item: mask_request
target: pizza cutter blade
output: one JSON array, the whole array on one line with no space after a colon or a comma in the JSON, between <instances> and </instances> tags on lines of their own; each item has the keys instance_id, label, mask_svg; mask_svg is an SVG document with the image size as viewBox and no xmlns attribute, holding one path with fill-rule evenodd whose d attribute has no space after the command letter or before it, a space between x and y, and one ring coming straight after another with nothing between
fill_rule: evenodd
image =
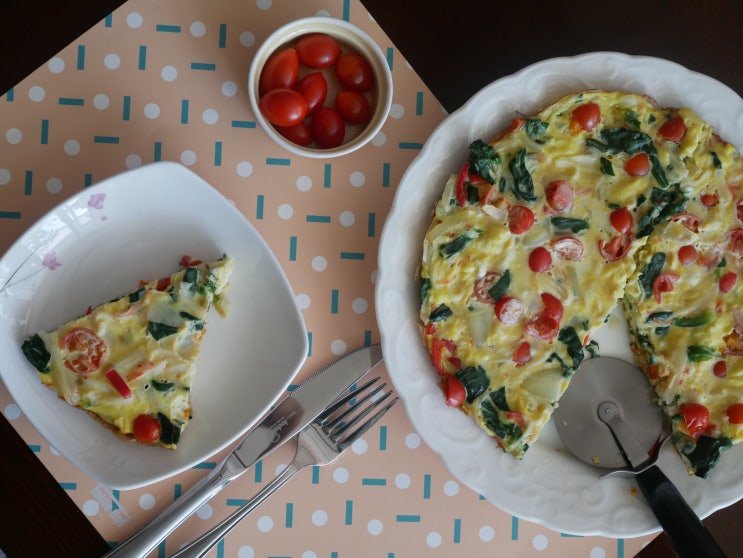
<instances>
[{"instance_id":1,"label":"pizza cutter blade","mask_svg":"<svg viewBox=\"0 0 743 558\"><path fill-rule=\"evenodd\" d=\"M677 552L683 558L724 558L725 554L675 487L655 463L663 442L662 438L664 419L663 412L655 402L655 396L644 375L637 367L620 359L609 357L601 357L585 361L576 372L553 415L558 435L571 453L588 464L608 470L603 476L619 473L633 477Z\"/></svg>"}]
</instances>

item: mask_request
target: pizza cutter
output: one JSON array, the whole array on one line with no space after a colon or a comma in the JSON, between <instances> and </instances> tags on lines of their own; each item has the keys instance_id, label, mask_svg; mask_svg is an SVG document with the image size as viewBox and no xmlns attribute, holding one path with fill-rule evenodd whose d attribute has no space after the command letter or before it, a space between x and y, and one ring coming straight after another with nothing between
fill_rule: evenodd
<instances>
[{"instance_id":1,"label":"pizza cutter","mask_svg":"<svg viewBox=\"0 0 743 558\"><path fill-rule=\"evenodd\" d=\"M590 465L608 470L603 476L620 474L633 477L675 549L681 558L724 558L725 554L677 489L656 464L663 443L668 439L663 432L664 414L655 401L655 395L641 370L634 365L614 357L601 357L585 361L576 372L553 415L554 422L559 436L567 448L577 457Z\"/></svg>"}]
</instances>

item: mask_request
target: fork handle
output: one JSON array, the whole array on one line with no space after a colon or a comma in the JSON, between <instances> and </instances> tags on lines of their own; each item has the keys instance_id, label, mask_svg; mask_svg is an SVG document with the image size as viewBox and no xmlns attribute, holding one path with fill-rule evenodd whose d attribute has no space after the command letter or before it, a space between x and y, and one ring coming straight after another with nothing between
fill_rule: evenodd
<instances>
[{"instance_id":1,"label":"fork handle","mask_svg":"<svg viewBox=\"0 0 743 558\"><path fill-rule=\"evenodd\" d=\"M251 512L302 469L317 462L307 449L299 445L296 455L290 464L277 476L246 503L210 530L169 557L171 558L201 558Z\"/></svg>"}]
</instances>

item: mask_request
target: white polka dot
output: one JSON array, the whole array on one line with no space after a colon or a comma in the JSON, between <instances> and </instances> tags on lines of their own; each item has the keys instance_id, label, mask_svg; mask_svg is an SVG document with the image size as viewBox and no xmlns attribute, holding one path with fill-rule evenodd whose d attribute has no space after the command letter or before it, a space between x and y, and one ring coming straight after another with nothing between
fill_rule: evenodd
<instances>
[{"instance_id":1,"label":"white polka dot","mask_svg":"<svg viewBox=\"0 0 743 558\"><path fill-rule=\"evenodd\" d=\"M383 132L379 132L372 138L371 142L373 146L379 147L384 146L386 143L386 136Z\"/></svg>"},{"instance_id":2,"label":"white polka dot","mask_svg":"<svg viewBox=\"0 0 743 558\"><path fill-rule=\"evenodd\" d=\"M49 60L48 67L51 72L55 74L58 74L64 71L65 67L65 63L63 59L59 57L54 57Z\"/></svg>"},{"instance_id":3,"label":"white polka dot","mask_svg":"<svg viewBox=\"0 0 743 558\"><path fill-rule=\"evenodd\" d=\"M144 108L144 114L146 118L151 119L157 119L160 115L160 107L155 103L148 103Z\"/></svg>"},{"instance_id":4,"label":"white polka dot","mask_svg":"<svg viewBox=\"0 0 743 558\"><path fill-rule=\"evenodd\" d=\"M8 169L0 168L0 185L4 185L9 183L12 177L11 173Z\"/></svg>"},{"instance_id":5,"label":"white polka dot","mask_svg":"<svg viewBox=\"0 0 743 558\"><path fill-rule=\"evenodd\" d=\"M548 540L546 536L542 534L535 536L532 541L532 546L537 550L545 550L548 545Z\"/></svg>"},{"instance_id":6,"label":"white polka dot","mask_svg":"<svg viewBox=\"0 0 743 558\"><path fill-rule=\"evenodd\" d=\"M306 294L298 294L295 298L297 305L301 310L305 310L309 308L311 304L311 298Z\"/></svg>"},{"instance_id":7,"label":"white polka dot","mask_svg":"<svg viewBox=\"0 0 743 558\"><path fill-rule=\"evenodd\" d=\"M240 44L247 47L253 46L255 43L255 37L254 33L247 31L240 33L239 40Z\"/></svg>"},{"instance_id":8,"label":"white polka dot","mask_svg":"<svg viewBox=\"0 0 743 558\"><path fill-rule=\"evenodd\" d=\"M365 176L361 171L356 171L351 174L350 178L350 182L352 186L357 187L362 187L365 183Z\"/></svg>"},{"instance_id":9,"label":"white polka dot","mask_svg":"<svg viewBox=\"0 0 743 558\"><path fill-rule=\"evenodd\" d=\"M109 97L104 94L97 94L94 96L93 103L94 107L99 110L103 110L109 107L110 103Z\"/></svg>"},{"instance_id":10,"label":"white polka dot","mask_svg":"<svg viewBox=\"0 0 743 558\"><path fill-rule=\"evenodd\" d=\"M142 163L141 157L135 154L132 154L127 156L125 160L125 164L128 169L132 169L140 167Z\"/></svg>"},{"instance_id":11,"label":"white polka dot","mask_svg":"<svg viewBox=\"0 0 743 558\"><path fill-rule=\"evenodd\" d=\"M606 552L603 548L599 547L595 547L591 549L590 554L589 553L590 558L606 558Z\"/></svg>"},{"instance_id":12,"label":"white polka dot","mask_svg":"<svg viewBox=\"0 0 743 558\"><path fill-rule=\"evenodd\" d=\"M459 485L456 481L450 480L445 483L444 488L444 493L448 496L454 496L458 494L459 490Z\"/></svg>"},{"instance_id":13,"label":"white polka dot","mask_svg":"<svg viewBox=\"0 0 743 558\"><path fill-rule=\"evenodd\" d=\"M426 542L428 546L432 548L436 548L440 546L442 542L442 537L440 533L436 532L430 532L426 537Z\"/></svg>"},{"instance_id":14,"label":"white polka dot","mask_svg":"<svg viewBox=\"0 0 743 558\"><path fill-rule=\"evenodd\" d=\"M355 313L360 314L366 312L368 308L368 304L366 300L362 298L358 298L353 300L352 305L352 309Z\"/></svg>"},{"instance_id":15,"label":"white polka dot","mask_svg":"<svg viewBox=\"0 0 743 558\"><path fill-rule=\"evenodd\" d=\"M177 79L178 75L177 69L173 66L168 65L162 68L161 73L161 77L164 81L171 82Z\"/></svg>"},{"instance_id":16,"label":"white polka dot","mask_svg":"<svg viewBox=\"0 0 743 558\"><path fill-rule=\"evenodd\" d=\"M236 169L237 174L241 177L247 177L252 175L253 171L253 165L249 162L243 161L237 164Z\"/></svg>"},{"instance_id":17,"label":"white polka dot","mask_svg":"<svg viewBox=\"0 0 743 558\"><path fill-rule=\"evenodd\" d=\"M141 509L146 510L150 510L154 508L156 501L155 497L149 493L145 493L140 496L139 501L139 505Z\"/></svg>"},{"instance_id":18,"label":"white polka dot","mask_svg":"<svg viewBox=\"0 0 743 558\"><path fill-rule=\"evenodd\" d=\"M301 554L301 558L317 558L317 554L315 552L311 551L306 551Z\"/></svg>"},{"instance_id":19,"label":"white polka dot","mask_svg":"<svg viewBox=\"0 0 743 558\"><path fill-rule=\"evenodd\" d=\"M21 411L19 406L14 403L9 403L4 410L5 417L9 420L13 420L18 419L21 415Z\"/></svg>"},{"instance_id":20,"label":"white polka dot","mask_svg":"<svg viewBox=\"0 0 743 558\"><path fill-rule=\"evenodd\" d=\"M267 516L261 516L257 522L257 526L260 531L264 533L269 532L273 529L273 521L271 517Z\"/></svg>"},{"instance_id":21,"label":"white polka dot","mask_svg":"<svg viewBox=\"0 0 743 558\"><path fill-rule=\"evenodd\" d=\"M395 478L395 486L401 489L405 489L409 488L411 483L411 479L409 475L405 473L399 473Z\"/></svg>"},{"instance_id":22,"label":"white polka dot","mask_svg":"<svg viewBox=\"0 0 743 558\"><path fill-rule=\"evenodd\" d=\"M312 259L311 263L313 271L324 271L327 267L327 259L321 256L317 256Z\"/></svg>"},{"instance_id":23,"label":"white polka dot","mask_svg":"<svg viewBox=\"0 0 743 558\"><path fill-rule=\"evenodd\" d=\"M378 535L382 533L383 529L383 524L379 519L375 519L370 521L367 525L367 531L372 535Z\"/></svg>"},{"instance_id":24,"label":"white polka dot","mask_svg":"<svg viewBox=\"0 0 743 558\"><path fill-rule=\"evenodd\" d=\"M80 150L80 144L77 140L71 139L65 142L64 147L64 152L68 155L73 156L79 154Z\"/></svg>"},{"instance_id":25,"label":"white polka dot","mask_svg":"<svg viewBox=\"0 0 743 558\"><path fill-rule=\"evenodd\" d=\"M111 53L104 57L104 64L107 69L114 70L120 67L121 62L120 57L116 54Z\"/></svg>"},{"instance_id":26,"label":"white polka dot","mask_svg":"<svg viewBox=\"0 0 743 558\"><path fill-rule=\"evenodd\" d=\"M259 9L266 10L270 9L272 6L272 0L256 0L256 4Z\"/></svg>"},{"instance_id":27,"label":"white polka dot","mask_svg":"<svg viewBox=\"0 0 743 558\"><path fill-rule=\"evenodd\" d=\"M337 339L337 340L332 341L330 348L333 354L338 355L342 355L346 353L347 349L347 346L344 340Z\"/></svg>"},{"instance_id":28,"label":"white polka dot","mask_svg":"<svg viewBox=\"0 0 743 558\"><path fill-rule=\"evenodd\" d=\"M417 433L411 433L406 436L405 441L406 446L411 449L415 449L419 447L421 443L421 439Z\"/></svg>"},{"instance_id":29,"label":"white polka dot","mask_svg":"<svg viewBox=\"0 0 743 558\"><path fill-rule=\"evenodd\" d=\"M142 15L136 12L131 12L133 13L128 14L126 20L127 24L130 28L137 29L141 27L143 23Z\"/></svg>"},{"instance_id":30,"label":"white polka dot","mask_svg":"<svg viewBox=\"0 0 743 558\"><path fill-rule=\"evenodd\" d=\"M339 222L344 226L348 227L352 226L355 222L355 216L353 212L349 211L345 211L340 214Z\"/></svg>"},{"instance_id":31,"label":"white polka dot","mask_svg":"<svg viewBox=\"0 0 743 558\"><path fill-rule=\"evenodd\" d=\"M206 32L206 27L204 23L199 21L195 21L190 26L190 33L195 37L202 37Z\"/></svg>"},{"instance_id":32,"label":"white polka dot","mask_svg":"<svg viewBox=\"0 0 743 558\"><path fill-rule=\"evenodd\" d=\"M219 121L219 116L218 112L214 109L206 109L202 114L202 119L206 124L211 125L215 124Z\"/></svg>"},{"instance_id":33,"label":"white polka dot","mask_svg":"<svg viewBox=\"0 0 743 558\"><path fill-rule=\"evenodd\" d=\"M364 455L368 450L368 445L366 441L362 437L353 443L351 447L353 452L358 455Z\"/></svg>"},{"instance_id":34,"label":"white polka dot","mask_svg":"<svg viewBox=\"0 0 743 558\"><path fill-rule=\"evenodd\" d=\"M53 177L46 181L46 187L47 191L53 194L56 194L62 191L63 187L63 183L62 183L61 179Z\"/></svg>"},{"instance_id":35,"label":"white polka dot","mask_svg":"<svg viewBox=\"0 0 743 558\"><path fill-rule=\"evenodd\" d=\"M300 176L297 180L296 184L297 188L301 191L309 191L312 186L312 179L307 176Z\"/></svg>"},{"instance_id":36,"label":"white polka dot","mask_svg":"<svg viewBox=\"0 0 743 558\"><path fill-rule=\"evenodd\" d=\"M181 153L180 159L183 164L187 166L190 166L196 163L197 157L195 152L191 150L186 150Z\"/></svg>"},{"instance_id":37,"label":"white polka dot","mask_svg":"<svg viewBox=\"0 0 743 558\"><path fill-rule=\"evenodd\" d=\"M493 540L495 534L494 529L490 526L485 526L481 527L478 534L480 539L485 542L489 542L489 541Z\"/></svg>"},{"instance_id":38,"label":"white polka dot","mask_svg":"<svg viewBox=\"0 0 743 558\"><path fill-rule=\"evenodd\" d=\"M339 467L333 471L333 478L336 483L341 484L346 483L349 479L349 473L347 469L343 467Z\"/></svg>"},{"instance_id":39,"label":"white polka dot","mask_svg":"<svg viewBox=\"0 0 743 558\"><path fill-rule=\"evenodd\" d=\"M327 513L323 510L317 510L312 513L312 523L316 526L324 526L327 522L328 518Z\"/></svg>"},{"instance_id":40,"label":"white polka dot","mask_svg":"<svg viewBox=\"0 0 743 558\"><path fill-rule=\"evenodd\" d=\"M238 558L254 558L255 556L255 552L253 548L249 546L243 546L238 549L238 555L237 553Z\"/></svg>"},{"instance_id":41,"label":"white polka dot","mask_svg":"<svg viewBox=\"0 0 743 558\"><path fill-rule=\"evenodd\" d=\"M405 111L403 106L395 103L390 106L389 116L395 119L400 119L404 117Z\"/></svg>"},{"instance_id":42,"label":"white polka dot","mask_svg":"<svg viewBox=\"0 0 743 558\"><path fill-rule=\"evenodd\" d=\"M85 515L91 517L98 515L100 511L100 506L97 501L93 500L88 500L83 503L82 510Z\"/></svg>"},{"instance_id":43,"label":"white polka dot","mask_svg":"<svg viewBox=\"0 0 743 558\"><path fill-rule=\"evenodd\" d=\"M41 102L45 97L46 93L43 87L39 86L32 86L29 90L28 95L30 100L34 102Z\"/></svg>"},{"instance_id":44,"label":"white polka dot","mask_svg":"<svg viewBox=\"0 0 743 558\"><path fill-rule=\"evenodd\" d=\"M283 220L289 220L293 215L293 207L288 204L283 204L278 207L277 212L278 217Z\"/></svg>"},{"instance_id":45,"label":"white polka dot","mask_svg":"<svg viewBox=\"0 0 743 558\"><path fill-rule=\"evenodd\" d=\"M213 510L212 506L208 503L204 503L198 508L196 513L200 519L206 520L211 518L213 514Z\"/></svg>"},{"instance_id":46,"label":"white polka dot","mask_svg":"<svg viewBox=\"0 0 743 558\"><path fill-rule=\"evenodd\" d=\"M21 142L23 138L23 134L21 130L17 128L9 128L6 133L6 139L8 143L13 144L17 144Z\"/></svg>"},{"instance_id":47,"label":"white polka dot","mask_svg":"<svg viewBox=\"0 0 743 558\"><path fill-rule=\"evenodd\" d=\"M238 87L236 83L231 81L225 81L221 86L221 93L227 97L232 97L236 95L238 91Z\"/></svg>"}]
</instances>

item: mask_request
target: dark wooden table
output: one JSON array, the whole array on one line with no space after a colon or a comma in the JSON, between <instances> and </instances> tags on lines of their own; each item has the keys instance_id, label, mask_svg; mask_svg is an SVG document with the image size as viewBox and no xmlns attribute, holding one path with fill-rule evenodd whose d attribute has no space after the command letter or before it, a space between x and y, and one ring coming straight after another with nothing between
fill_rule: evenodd
<instances>
[{"instance_id":1,"label":"dark wooden table","mask_svg":"<svg viewBox=\"0 0 743 558\"><path fill-rule=\"evenodd\" d=\"M665 58L718 79L743 96L743 5L737 0L626 0L614 6L592 0L503 2L496 0L460 0L442 4L424 0L361 0L448 112L456 109L483 86L535 62L552 57L595 51L614 51ZM6 420L0 414L0 546L10 558L23 557L87 558L101 556L109 547ZM0 0L0 95L4 93L114 9L124 0ZM743 556L743 500L710 516L705 523L730 557ZM638 555L642 558L660 558L677 556L662 533Z\"/></svg>"}]
</instances>

